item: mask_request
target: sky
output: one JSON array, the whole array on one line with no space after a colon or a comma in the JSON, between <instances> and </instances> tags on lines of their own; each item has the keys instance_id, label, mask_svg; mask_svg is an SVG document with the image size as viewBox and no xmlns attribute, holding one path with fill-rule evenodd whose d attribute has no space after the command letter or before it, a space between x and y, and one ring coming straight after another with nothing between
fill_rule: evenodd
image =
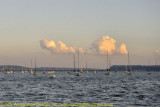
<instances>
[{"instance_id":1,"label":"sky","mask_svg":"<svg viewBox=\"0 0 160 107\"><path fill-rule=\"evenodd\" d=\"M160 0L0 0L0 65L6 64L13 65L20 65L31 66L31 59L33 63L36 56L37 62L37 66L71 67L73 67L73 52L76 56L76 63L78 59L77 51L81 52L80 53L80 66L85 67L86 60L88 67L97 68L106 68L107 53L108 51L111 65L119 64L120 65L127 64L127 55L129 51L130 60L131 64L136 65L146 65L150 64L155 65L155 63L160 64L160 17Z\"/></svg>"}]
</instances>

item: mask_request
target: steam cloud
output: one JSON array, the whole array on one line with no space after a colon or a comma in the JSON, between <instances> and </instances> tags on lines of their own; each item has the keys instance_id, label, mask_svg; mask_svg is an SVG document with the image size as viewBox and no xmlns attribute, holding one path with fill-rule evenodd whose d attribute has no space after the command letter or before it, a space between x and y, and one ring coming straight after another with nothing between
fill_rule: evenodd
<instances>
[{"instance_id":1,"label":"steam cloud","mask_svg":"<svg viewBox=\"0 0 160 107\"><path fill-rule=\"evenodd\" d=\"M92 44L92 51L91 49L85 50L83 48L71 47L68 46L61 41L58 41L56 46L55 40L54 42L53 40L49 41L44 39L40 41L40 46L44 49L46 49L53 53L74 53L78 50L81 53L85 53L92 54L97 53L102 54L106 54L108 50L109 55L110 54L117 53L123 54L127 54L128 50L127 52L126 45L123 43L119 46L118 47L114 44L116 44L116 40L115 40L112 38L108 36L103 36L102 38L95 40Z\"/></svg>"}]
</instances>

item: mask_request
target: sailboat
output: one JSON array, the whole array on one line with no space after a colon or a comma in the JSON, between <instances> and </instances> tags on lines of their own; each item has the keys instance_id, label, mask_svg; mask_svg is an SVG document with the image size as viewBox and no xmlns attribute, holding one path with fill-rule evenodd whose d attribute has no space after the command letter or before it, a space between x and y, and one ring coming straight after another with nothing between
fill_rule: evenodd
<instances>
[{"instance_id":1,"label":"sailboat","mask_svg":"<svg viewBox=\"0 0 160 107\"><path fill-rule=\"evenodd\" d=\"M5 73L5 74L9 74L7 67L7 66L6 64Z\"/></svg>"},{"instance_id":2,"label":"sailboat","mask_svg":"<svg viewBox=\"0 0 160 107\"><path fill-rule=\"evenodd\" d=\"M108 58L109 60L108 55L108 49L107 51L107 73L106 71L105 75L110 75L111 73L109 63L109 62Z\"/></svg>"},{"instance_id":3,"label":"sailboat","mask_svg":"<svg viewBox=\"0 0 160 107\"><path fill-rule=\"evenodd\" d=\"M13 74L15 74L15 66L12 67Z\"/></svg>"},{"instance_id":4,"label":"sailboat","mask_svg":"<svg viewBox=\"0 0 160 107\"><path fill-rule=\"evenodd\" d=\"M51 69L53 69L52 66L49 65L50 67L47 73L52 74L56 72L53 70Z\"/></svg>"},{"instance_id":5,"label":"sailboat","mask_svg":"<svg viewBox=\"0 0 160 107\"><path fill-rule=\"evenodd\" d=\"M5 74L9 74L8 73L7 65L4 72Z\"/></svg>"},{"instance_id":6,"label":"sailboat","mask_svg":"<svg viewBox=\"0 0 160 107\"><path fill-rule=\"evenodd\" d=\"M57 76L52 74L49 78L57 78L55 77ZM48 73L54 73L54 71L48 71ZM43 73L44 73L44 72L43 71Z\"/></svg>"},{"instance_id":7,"label":"sailboat","mask_svg":"<svg viewBox=\"0 0 160 107\"><path fill-rule=\"evenodd\" d=\"M45 66L44 69L43 74L46 74L45 70Z\"/></svg>"},{"instance_id":8,"label":"sailboat","mask_svg":"<svg viewBox=\"0 0 160 107\"><path fill-rule=\"evenodd\" d=\"M148 74L151 74L150 64L148 60L149 65L149 69Z\"/></svg>"},{"instance_id":9,"label":"sailboat","mask_svg":"<svg viewBox=\"0 0 160 107\"><path fill-rule=\"evenodd\" d=\"M27 73L28 71L27 72L26 61L25 63L24 72Z\"/></svg>"},{"instance_id":10,"label":"sailboat","mask_svg":"<svg viewBox=\"0 0 160 107\"><path fill-rule=\"evenodd\" d=\"M50 74L52 74L49 78L56 78L56 75L53 75L53 73L56 71L50 70L47 72ZM43 71L43 73L44 73L44 72Z\"/></svg>"},{"instance_id":11,"label":"sailboat","mask_svg":"<svg viewBox=\"0 0 160 107\"><path fill-rule=\"evenodd\" d=\"M148 71L148 74L151 74L151 71Z\"/></svg>"},{"instance_id":12,"label":"sailboat","mask_svg":"<svg viewBox=\"0 0 160 107\"><path fill-rule=\"evenodd\" d=\"M73 64L74 67L73 72L77 71L76 70L75 63L75 54L73 52L73 58L74 66ZM68 71L68 73L69 73L69 72Z\"/></svg>"},{"instance_id":13,"label":"sailboat","mask_svg":"<svg viewBox=\"0 0 160 107\"><path fill-rule=\"evenodd\" d=\"M30 73L32 74L33 73L32 66L32 58L31 60L31 64Z\"/></svg>"},{"instance_id":14,"label":"sailboat","mask_svg":"<svg viewBox=\"0 0 160 107\"><path fill-rule=\"evenodd\" d=\"M48 78L56 78L56 75L52 75Z\"/></svg>"},{"instance_id":15,"label":"sailboat","mask_svg":"<svg viewBox=\"0 0 160 107\"><path fill-rule=\"evenodd\" d=\"M97 69L93 72L96 73L97 73Z\"/></svg>"},{"instance_id":16,"label":"sailboat","mask_svg":"<svg viewBox=\"0 0 160 107\"><path fill-rule=\"evenodd\" d=\"M6 64L5 74L10 74L11 73L8 69Z\"/></svg>"},{"instance_id":17,"label":"sailboat","mask_svg":"<svg viewBox=\"0 0 160 107\"><path fill-rule=\"evenodd\" d=\"M97 73L98 71L98 67L96 67L94 73Z\"/></svg>"},{"instance_id":18,"label":"sailboat","mask_svg":"<svg viewBox=\"0 0 160 107\"><path fill-rule=\"evenodd\" d=\"M36 56L35 59L35 70L34 75L38 75L38 73L36 71Z\"/></svg>"},{"instance_id":19,"label":"sailboat","mask_svg":"<svg viewBox=\"0 0 160 107\"><path fill-rule=\"evenodd\" d=\"M74 74L76 70L75 65L75 54L73 52L73 65L74 69L73 67L73 72L69 71L65 71L67 72L65 73L72 74L76 75Z\"/></svg>"},{"instance_id":20,"label":"sailboat","mask_svg":"<svg viewBox=\"0 0 160 107\"><path fill-rule=\"evenodd\" d=\"M56 75L53 74L55 72L51 70L49 70L48 73L51 74L52 74L49 78L56 78ZM42 73L45 74L45 71Z\"/></svg>"},{"instance_id":21,"label":"sailboat","mask_svg":"<svg viewBox=\"0 0 160 107\"><path fill-rule=\"evenodd\" d=\"M86 73L88 73L87 63L87 59L86 62Z\"/></svg>"},{"instance_id":22,"label":"sailboat","mask_svg":"<svg viewBox=\"0 0 160 107\"><path fill-rule=\"evenodd\" d=\"M22 67L21 73L24 73L23 68L23 64Z\"/></svg>"},{"instance_id":23,"label":"sailboat","mask_svg":"<svg viewBox=\"0 0 160 107\"><path fill-rule=\"evenodd\" d=\"M83 69L81 64L81 68L80 73L83 73Z\"/></svg>"},{"instance_id":24,"label":"sailboat","mask_svg":"<svg viewBox=\"0 0 160 107\"><path fill-rule=\"evenodd\" d=\"M13 73L14 73L12 69L12 66L10 66L10 71L8 72Z\"/></svg>"},{"instance_id":25,"label":"sailboat","mask_svg":"<svg viewBox=\"0 0 160 107\"><path fill-rule=\"evenodd\" d=\"M6 66L5 74L9 74L13 73L13 71L6 68L8 67Z\"/></svg>"},{"instance_id":26,"label":"sailboat","mask_svg":"<svg viewBox=\"0 0 160 107\"><path fill-rule=\"evenodd\" d=\"M132 74L131 69L129 57L129 51L128 53L128 63L129 69L127 69L127 65L126 64L126 69L125 73L129 75L131 75Z\"/></svg>"},{"instance_id":27,"label":"sailboat","mask_svg":"<svg viewBox=\"0 0 160 107\"><path fill-rule=\"evenodd\" d=\"M79 49L78 51L78 72L74 75L79 76L81 76L82 72L79 72Z\"/></svg>"},{"instance_id":28,"label":"sailboat","mask_svg":"<svg viewBox=\"0 0 160 107\"><path fill-rule=\"evenodd\" d=\"M1 66L3 66L1 72L5 73L4 72L5 70L4 69L4 65Z\"/></svg>"},{"instance_id":29,"label":"sailboat","mask_svg":"<svg viewBox=\"0 0 160 107\"><path fill-rule=\"evenodd\" d=\"M115 72L117 73L118 69L116 64L116 68Z\"/></svg>"}]
</instances>

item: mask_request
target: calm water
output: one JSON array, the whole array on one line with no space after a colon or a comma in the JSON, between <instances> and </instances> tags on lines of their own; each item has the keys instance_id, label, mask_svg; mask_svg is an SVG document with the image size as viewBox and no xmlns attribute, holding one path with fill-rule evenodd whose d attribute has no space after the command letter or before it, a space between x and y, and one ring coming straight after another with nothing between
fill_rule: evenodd
<instances>
[{"instance_id":1,"label":"calm water","mask_svg":"<svg viewBox=\"0 0 160 107\"><path fill-rule=\"evenodd\" d=\"M25 103L34 103L38 102L47 103L113 103L115 107L119 106L123 107L128 106L132 107L141 106L139 107L148 106L148 107L153 106L158 107L160 104L160 72L155 72L150 75L147 74L147 72L135 72L131 75L127 75L122 72L114 73L113 71L111 75L106 76L104 72L99 72L95 74L95 72L83 73L81 77L76 77L75 75L69 74L65 72L57 72L54 74L58 77L54 79L49 78L50 74L45 74L39 73L37 77L29 73L21 74L22 73L8 74L0 73L0 102Z\"/></svg>"}]
</instances>

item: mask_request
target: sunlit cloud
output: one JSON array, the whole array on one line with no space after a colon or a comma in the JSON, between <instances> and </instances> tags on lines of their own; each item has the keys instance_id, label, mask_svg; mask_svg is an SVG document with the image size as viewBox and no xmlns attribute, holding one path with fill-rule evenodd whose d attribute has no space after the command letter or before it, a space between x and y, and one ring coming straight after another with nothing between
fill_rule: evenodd
<instances>
[{"instance_id":1,"label":"sunlit cloud","mask_svg":"<svg viewBox=\"0 0 160 107\"><path fill-rule=\"evenodd\" d=\"M82 48L70 47L65 44L61 41L59 41L58 40L57 45L56 45L55 41L51 40L49 41L44 39L40 41L40 46L44 49L46 49L53 53L75 53L77 51L81 52L79 53L84 53L84 50Z\"/></svg>"},{"instance_id":2,"label":"sunlit cloud","mask_svg":"<svg viewBox=\"0 0 160 107\"><path fill-rule=\"evenodd\" d=\"M118 53L123 54L127 54L128 52L126 48L126 46L123 42L116 50Z\"/></svg>"},{"instance_id":3,"label":"sunlit cloud","mask_svg":"<svg viewBox=\"0 0 160 107\"><path fill-rule=\"evenodd\" d=\"M115 54L113 53L123 54L127 54L127 52L128 52L125 44L123 42L120 46L116 46L116 40L108 36L104 36L96 40L92 43L92 47L89 49L85 49L71 46L67 46L66 44L61 41L58 41L57 43L53 40L47 41L49 40L44 39L40 41L40 44L41 48L48 50L52 53L74 53L78 51L80 52L78 53L93 54L107 54L107 50L109 54Z\"/></svg>"},{"instance_id":4,"label":"sunlit cloud","mask_svg":"<svg viewBox=\"0 0 160 107\"><path fill-rule=\"evenodd\" d=\"M116 40L108 36L105 36L101 37L101 38L94 41L92 45L93 47L96 51L97 52L101 54L106 54L108 50L109 55L110 54L116 53L123 54L127 54L127 51L126 46L123 42L119 47L116 47Z\"/></svg>"},{"instance_id":5,"label":"sunlit cloud","mask_svg":"<svg viewBox=\"0 0 160 107\"><path fill-rule=\"evenodd\" d=\"M158 55L160 55L160 50L158 48L156 51L155 49L155 54Z\"/></svg>"},{"instance_id":6,"label":"sunlit cloud","mask_svg":"<svg viewBox=\"0 0 160 107\"><path fill-rule=\"evenodd\" d=\"M110 53L111 55L116 48L115 46L116 40L113 39L108 36L103 36L103 37L94 41L92 45L93 47L94 48L95 48L98 53L102 54L106 54L108 50L109 55Z\"/></svg>"}]
</instances>

